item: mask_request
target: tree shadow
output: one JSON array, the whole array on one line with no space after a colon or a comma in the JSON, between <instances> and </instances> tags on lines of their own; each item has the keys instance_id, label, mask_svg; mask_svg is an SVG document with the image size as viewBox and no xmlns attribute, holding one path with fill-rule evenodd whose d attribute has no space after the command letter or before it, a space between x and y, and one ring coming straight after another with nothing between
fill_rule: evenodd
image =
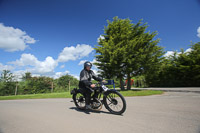
<instances>
[{"instance_id":1,"label":"tree shadow","mask_svg":"<svg viewBox=\"0 0 200 133\"><path fill-rule=\"evenodd\" d=\"M4 133L3 132L0 127L0 133Z\"/></svg>"}]
</instances>

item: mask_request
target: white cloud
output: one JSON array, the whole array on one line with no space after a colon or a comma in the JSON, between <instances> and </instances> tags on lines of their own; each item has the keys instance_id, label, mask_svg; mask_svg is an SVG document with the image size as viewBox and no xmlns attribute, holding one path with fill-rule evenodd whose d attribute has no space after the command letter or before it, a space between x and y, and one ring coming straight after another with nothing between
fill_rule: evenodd
<instances>
[{"instance_id":1,"label":"white cloud","mask_svg":"<svg viewBox=\"0 0 200 133\"><path fill-rule=\"evenodd\" d=\"M174 55L175 52L173 51L167 51L164 55L164 57L168 58ZM189 48L185 50L184 53L189 53L193 50L190 48ZM177 52L177 56L180 56L178 55L182 53L181 52Z\"/></svg>"},{"instance_id":2,"label":"white cloud","mask_svg":"<svg viewBox=\"0 0 200 133\"><path fill-rule=\"evenodd\" d=\"M78 65L82 65L87 61L89 60L81 60ZM94 63L98 62L96 60L96 59L91 60L93 61L89 61L94 65Z\"/></svg>"},{"instance_id":3,"label":"white cloud","mask_svg":"<svg viewBox=\"0 0 200 133\"><path fill-rule=\"evenodd\" d=\"M193 50L191 48L187 48L189 49L185 50L185 53L189 53Z\"/></svg>"},{"instance_id":4,"label":"white cloud","mask_svg":"<svg viewBox=\"0 0 200 133\"><path fill-rule=\"evenodd\" d=\"M97 66L93 64L96 63L97 62L96 59L91 60L93 61L89 61L92 63L92 66L93 70L99 71L97 69ZM83 66L86 61L87 61L89 60L81 60L78 65L82 65Z\"/></svg>"},{"instance_id":5,"label":"white cloud","mask_svg":"<svg viewBox=\"0 0 200 133\"><path fill-rule=\"evenodd\" d=\"M96 59L94 59L90 62L93 64L97 62Z\"/></svg>"},{"instance_id":6,"label":"white cloud","mask_svg":"<svg viewBox=\"0 0 200 133\"><path fill-rule=\"evenodd\" d=\"M78 65L82 65L88 60L81 60Z\"/></svg>"},{"instance_id":7,"label":"white cloud","mask_svg":"<svg viewBox=\"0 0 200 133\"><path fill-rule=\"evenodd\" d=\"M105 39L105 37L101 35L100 35L98 39L97 37L97 42L100 42L100 39Z\"/></svg>"},{"instance_id":8,"label":"white cloud","mask_svg":"<svg viewBox=\"0 0 200 133\"><path fill-rule=\"evenodd\" d=\"M62 70L65 66L66 65L61 65L60 67Z\"/></svg>"},{"instance_id":9,"label":"white cloud","mask_svg":"<svg viewBox=\"0 0 200 133\"><path fill-rule=\"evenodd\" d=\"M96 65L93 64L97 62L96 59L92 59L94 60L90 61L92 64L92 70L96 75L101 74L97 71L99 71ZM81 60L78 65L82 65L87 61L89 60Z\"/></svg>"},{"instance_id":10,"label":"white cloud","mask_svg":"<svg viewBox=\"0 0 200 133\"><path fill-rule=\"evenodd\" d=\"M54 69L56 68L58 64L56 60L55 60L51 57L50 56L46 57L47 58L43 61L39 61L34 55L30 54L22 54L20 59L13 62L10 62L10 64L13 64L17 66L24 66L26 67L26 71L28 71L34 74L43 74L54 73Z\"/></svg>"},{"instance_id":11,"label":"white cloud","mask_svg":"<svg viewBox=\"0 0 200 133\"><path fill-rule=\"evenodd\" d=\"M97 72L99 71L95 69L92 70L96 75L101 74Z\"/></svg>"},{"instance_id":12,"label":"white cloud","mask_svg":"<svg viewBox=\"0 0 200 133\"><path fill-rule=\"evenodd\" d=\"M22 51L24 50L29 46L25 44L32 44L36 42L36 40L27 35L25 31L19 30L21 29L5 26L1 23L0 24L0 48L5 50L6 51L11 52L18 51Z\"/></svg>"},{"instance_id":13,"label":"white cloud","mask_svg":"<svg viewBox=\"0 0 200 133\"><path fill-rule=\"evenodd\" d=\"M200 27L198 27L197 31L197 35L200 39Z\"/></svg>"},{"instance_id":14,"label":"white cloud","mask_svg":"<svg viewBox=\"0 0 200 133\"><path fill-rule=\"evenodd\" d=\"M93 49L90 45L82 44L81 45L79 44L75 47L73 46L69 47L65 47L61 53L60 53L58 58L58 62L66 62L70 60L74 60L79 59L83 57L88 56L93 50Z\"/></svg>"},{"instance_id":15,"label":"white cloud","mask_svg":"<svg viewBox=\"0 0 200 133\"><path fill-rule=\"evenodd\" d=\"M80 80L80 77L76 75L72 74L69 75L71 75L78 80Z\"/></svg>"},{"instance_id":16,"label":"white cloud","mask_svg":"<svg viewBox=\"0 0 200 133\"><path fill-rule=\"evenodd\" d=\"M164 55L164 57L169 57L174 55L174 51L167 51Z\"/></svg>"},{"instance_id":17,"label":"white cloud","mask_svg":"<svg viewBox=\"0 0 200 133\"><path fill-rule=\"evenodd\" d=\"M10 70L10 71L14 69L14 67L9 65L3 65L1 62L0 64L0 71L6 70Z\"/></svg>"},{"instance_id":18,"label":"white cloud","mask_svg":"<svg viewBox=\"0 0 200 133\"><path fill-rule=\"evenodd\" d=\"M34 55L30 54L22 54L20 59L13 62L10 62L10 64L13 64L17 66L25 66L30 65L31 66L35 66L40 63L36 57Z\"/></svg>"},{"instance_id":19,"label":"white cloud","mask_svg":"<svg viewBox=\"0 0 200 133\"><path fill-rule=\"evenodd\" d=\"M67 71L63 72L56 72L54 76L52 77L55 79L61 78L60 77L65 75L70 73L68 72L70 71Z\"/></svg>"}]
</instances>

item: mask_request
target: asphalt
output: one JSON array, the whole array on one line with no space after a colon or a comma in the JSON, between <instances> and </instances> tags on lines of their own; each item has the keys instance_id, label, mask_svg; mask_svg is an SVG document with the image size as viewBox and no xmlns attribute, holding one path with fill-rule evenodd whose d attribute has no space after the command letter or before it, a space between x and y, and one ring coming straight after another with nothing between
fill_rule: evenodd
<instances>
[{"instance_id":1,"label":"asphalt","mask_svg":"<svg viewBox=\"0 0 200 133\"><path fill-rule=\"evenodd\" d=\"M111 114L104 108L100 111L95 112L93 111L82 111L77 109L71 99L42 99L14 100L6 100L0 101L0 133L66 133L70 132L77 133L111 133L109 132L116 133L186 133L200 133L200 94L192 92L170 92L168 91L161 95L148 96L132 97L126 97L127 104L127 108L126 112L122 115L115 115Z\"/></svg>"}]
</instances>

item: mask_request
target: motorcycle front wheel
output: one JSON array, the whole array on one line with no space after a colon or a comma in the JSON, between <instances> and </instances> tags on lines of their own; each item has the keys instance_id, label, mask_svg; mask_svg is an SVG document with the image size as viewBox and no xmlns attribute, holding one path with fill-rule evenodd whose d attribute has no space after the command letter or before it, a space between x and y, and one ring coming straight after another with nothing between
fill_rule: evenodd
<instances>
[{"instance_id":1,"label":"motorcycle front wheel","mask_svg":"<svg viewBox=\"0 0 200 133\"><path fill-rule=\"evenodd\" d=\"M115 91L111 91L107 93L104 96L103 101L106 109L110 111L113 115L114 114L120 115L125 112L126 108L126 102L124 98L119 92Z\"/></svg>"}]
</instances>

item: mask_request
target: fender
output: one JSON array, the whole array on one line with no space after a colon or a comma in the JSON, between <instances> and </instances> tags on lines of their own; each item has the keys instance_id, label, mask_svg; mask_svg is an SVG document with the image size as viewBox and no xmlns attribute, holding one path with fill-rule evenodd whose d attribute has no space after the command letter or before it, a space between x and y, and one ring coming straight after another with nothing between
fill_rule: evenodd
<instances>
[{"instance_id":1,"label":"fender","mask_svg":"<svg viewBox=\"0 0 200 133\"><path fill-rule=\"evenodd\" d=\"M77 93L78 89L76 88L75 88L71 91L71 95L73 95Z\"/></svg>"},{"instance_id":2,"label":"fender","mask_svg":"<svg viewBox=\"0 0 200 133\"><path fill-rule=\"evenodd\" d=\"M71 91L71 95L73 95L77 93L78 93L78 92L83 94L83 91L80 89L75 88Z\"/></svg>"}]
</instances>

